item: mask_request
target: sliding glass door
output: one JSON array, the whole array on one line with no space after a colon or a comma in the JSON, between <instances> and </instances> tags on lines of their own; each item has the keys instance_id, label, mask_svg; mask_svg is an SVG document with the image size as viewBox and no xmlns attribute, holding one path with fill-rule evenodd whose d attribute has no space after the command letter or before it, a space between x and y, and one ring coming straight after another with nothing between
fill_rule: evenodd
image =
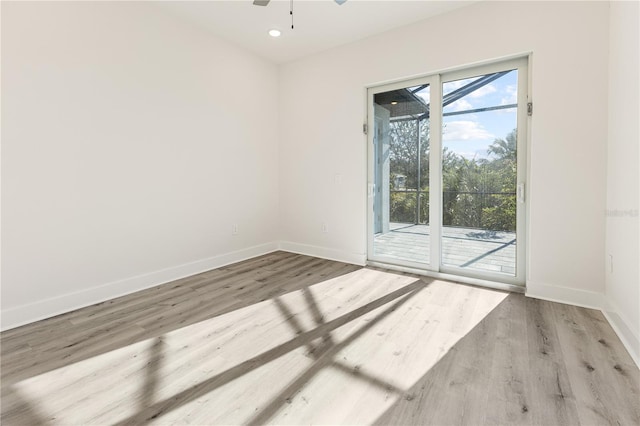
<instances>
[{"instance_id":1,"label":"sliding glass door","mask_svg":"<svg viewBox=\"0 0 640 426\"><path fill-rule=\"evenodd\" d=\"M522 284L524 280L526 150L525 146L527 107L526 59L486 66L477 67L369 89L369 200L369 260L513 284Z\"/></svg>"},{"instance_id":2,"label":"sliding glass door","mask_svg":"<svg viewBox=\"0 0 640 426\"><path fill-rule=\"evenodd\" d=\"M430 96L430 84L426 80L397 86L385 87L384 91L373 94L371 109L374 121L372 139L372 148L374 181L372 187L373 195L373 224L372 253L375 257L418 264L428 264L430 260L429 204Z\"/></svg>"}]
</instances>

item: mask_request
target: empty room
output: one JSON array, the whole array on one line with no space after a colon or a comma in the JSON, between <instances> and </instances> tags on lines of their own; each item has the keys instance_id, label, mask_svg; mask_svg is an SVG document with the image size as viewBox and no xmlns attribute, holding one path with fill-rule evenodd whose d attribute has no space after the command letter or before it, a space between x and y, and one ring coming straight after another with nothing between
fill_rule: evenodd
<instances>
[{"instance_id":1,"label":"empty room","mask_svg":"<svg viewBox=\"0 0 640 426\"><path fill-rule=\"evenodd\" d=\"M392 0L66 1L1 1L1 145L0 422L4 425L135 425L139 424L276 425L640 425L640 66L640 1L406 1Z\"/></svg>"}]
</instances>

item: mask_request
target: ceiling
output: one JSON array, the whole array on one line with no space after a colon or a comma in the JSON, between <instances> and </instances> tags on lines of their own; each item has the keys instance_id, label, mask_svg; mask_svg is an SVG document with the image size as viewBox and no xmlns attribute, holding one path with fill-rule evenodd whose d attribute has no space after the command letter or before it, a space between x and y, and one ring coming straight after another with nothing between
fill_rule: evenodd
<instances>
[{"instance_id":1,"label":"ceiling","mask_svg":"<svg viewBox=\"0 0 640 426\"><path fill-rule=\"evenodd\" d=\"M272 0L267 7L254 6L250 0L213 1L168 1L155 3L160 7L208 30L220 37L245 48L274 63L285 63L315 53L415 22L468 5L475 1L453 0L449 1L431 0L415 0L411 1L393 0L348 0L344 5L338 5L332 0L293 0L295 28L291 29L290 0ZM267 33L272 27L281 30L283 34L278 38L270 37Z\"/></svg>"}]
</instances>

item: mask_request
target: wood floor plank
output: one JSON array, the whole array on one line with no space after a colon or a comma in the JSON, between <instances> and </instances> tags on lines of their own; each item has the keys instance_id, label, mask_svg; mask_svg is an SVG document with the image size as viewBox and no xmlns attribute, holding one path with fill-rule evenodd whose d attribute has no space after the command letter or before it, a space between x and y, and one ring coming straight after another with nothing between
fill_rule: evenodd
<instances>
[{"instance_id":1,"label":"wood floor plank","mask_svg":"<svg viewBox=\"0 0 640 426\"><path fill-rule=\"evenodd\" d=\"M552 307L555 313L558 332L561 338L563 355L574 393L581 424L640 424L640 401L638 387L640 376L637 368L630 363L630 358L605 321L601 314L591 310L565 305L556 304Z\"/></svg>"},{"instance_id":2,"label":"wood floor plank","mask_svg":"<svg viewBox=\"0 0 640 426\"><path fill-rule=\"evenodd\" d=\"M522 295L509 295L494 313L497 317L495 321L496 332L494 356L492 362L490 375L491 379L487 389L489 409L486 414L484 424L533 424L527 408L531 395L528 394L526 384L532 373L529 369L529 355L526 337L526 301Z\"/></svg>"},{"instance_id":3,"label":"wood floor plank","mask_svg":"<svg viewBox=\"0 0 640 426\"><path fill-rule=\"evenodd\" d=\"M553 310L554 303L532 299L526 299L526 307L527 337L529 360L529 378L526 384L529 388L530 399L527 406L527 410L533 424L548 424L552 423L567 424L579 424L579 419L574 395L567 372L560 341L557 331Z\"/></svg>"},{"instance_id":4,"label":"wood floor plank","mask_svg":"<svg viewBox=\"0 0 640 426\"><path fill-rule=\"evenodd\" d=\"M72 424L326 424L463 425L528 424L544 425L639 424L640 373L600 312L526 298L522 295L474 287L376 268L367 268L290 253L275 252L152 288L1 333L0 421L3 425Z\"/></svg>"}]
</instances>

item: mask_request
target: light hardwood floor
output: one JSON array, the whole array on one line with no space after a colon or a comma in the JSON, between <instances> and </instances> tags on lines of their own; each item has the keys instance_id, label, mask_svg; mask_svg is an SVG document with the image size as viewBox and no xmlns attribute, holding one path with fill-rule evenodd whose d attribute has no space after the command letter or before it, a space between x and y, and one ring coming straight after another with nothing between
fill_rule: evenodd
<instances>
[{"instance_id":1,"label":"light hardwood floor","mask_svg":"<svg viewBox=\"0 0 640 426\"><path fill-rule=\"evenodd\" d=\"M523 296L372 268L366 268L282 252L276 252L1 333L1 421L3 425L72 424L373 424L424 425L483 424L592 425L609 424L636 425L640 423L640 373L605 319L596 311L532 299Z\"/></svg>"}]
</instances>

